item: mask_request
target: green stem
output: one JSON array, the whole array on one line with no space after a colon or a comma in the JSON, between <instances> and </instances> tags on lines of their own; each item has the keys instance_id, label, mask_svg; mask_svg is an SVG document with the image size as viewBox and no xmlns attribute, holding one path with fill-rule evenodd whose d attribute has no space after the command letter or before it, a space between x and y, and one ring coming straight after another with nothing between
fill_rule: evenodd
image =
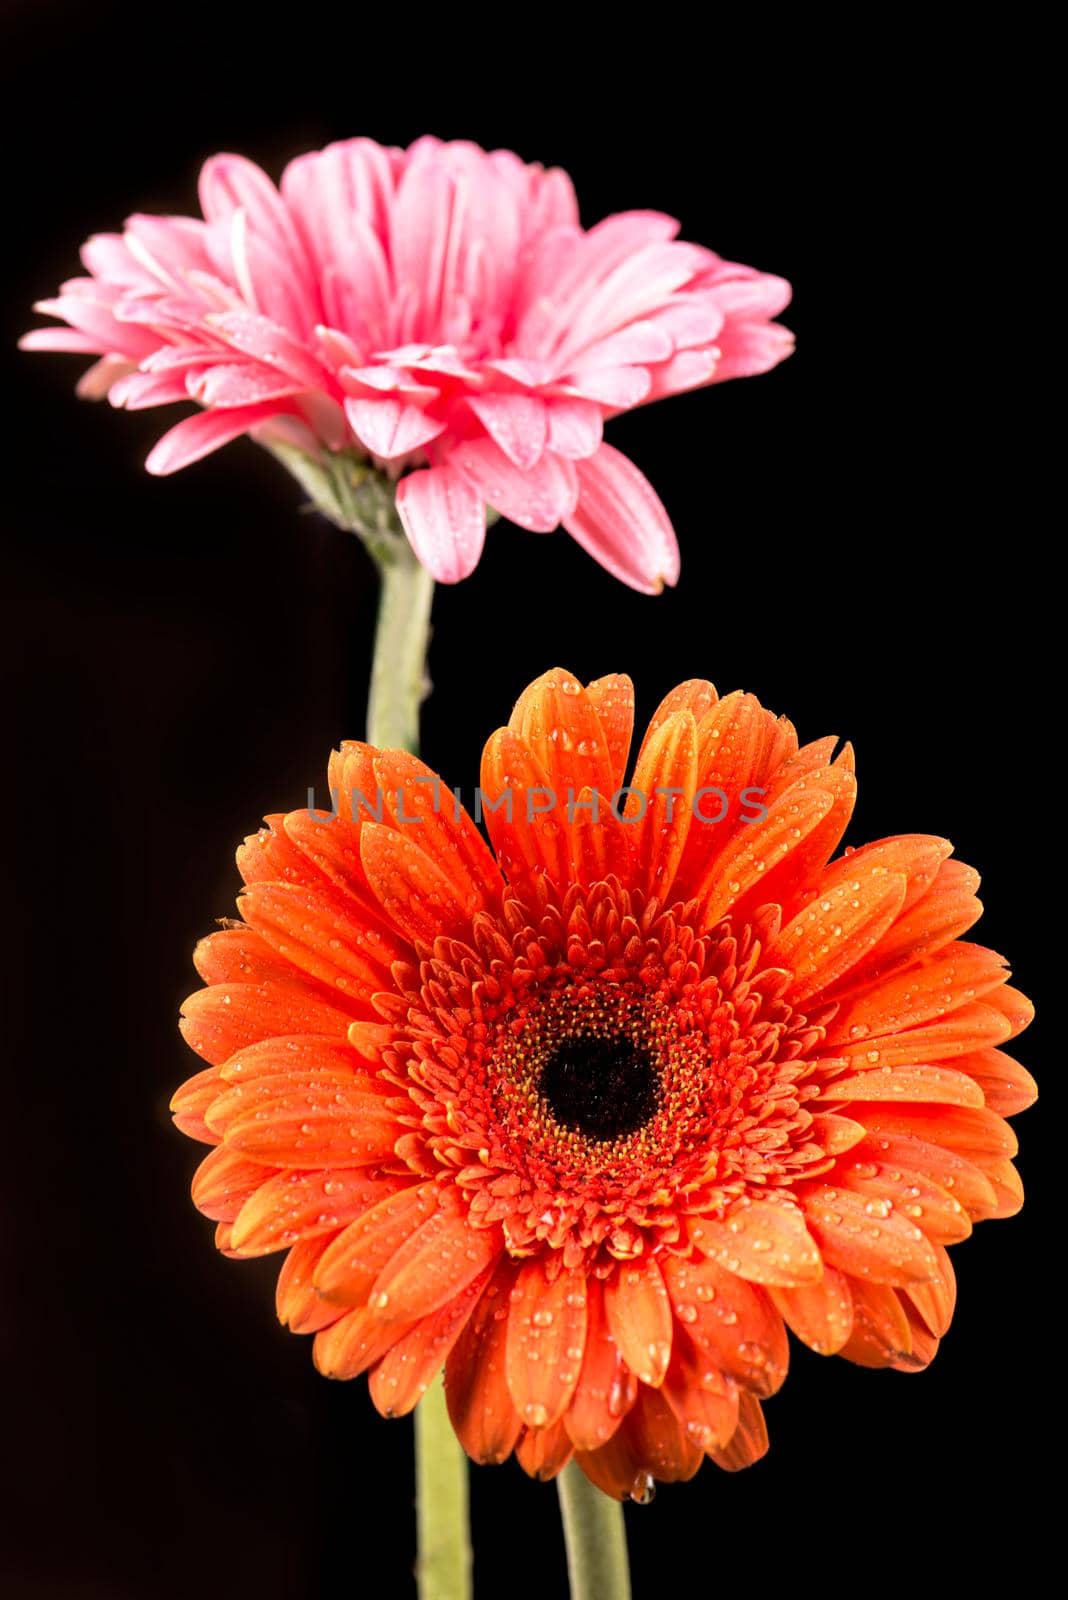
<instances>
[{"instance_id":1,"label":"green stem","mask_svg":"<svg viewBox=\"0 0 1068 1600\"><path fill-rule=\"evenodd\" d=\"M426 665L434 582L406 542L370 546L379 570L381 585L367 719L367 736L370 743L383 748L401 748L416 753L419 743L419 708L429 688Z\"/></svg>"},{"instance_id":2,"label":"green stem","mask_svg":"<svg viewBox=\"0 0 1068 1600\"><path fill-rule=\"evenodd\" d=\"M466 1458L452 1428L446 1409L444 1386L440 1380L432 1384L415 1410L418 1555L417 1574L419 1600L470 1600L472 1555L468 1531L468 1474Z\"/></svg>"},{"instance_id":3,"label":"green stem","mask_svg":"<svg viewBox=\"0 0 1068 1600\"><path fill-rule=\"evenodd\" d=\"M434 581L417 560L401 526L395 503L396 484L352 449L313 455L276 439L265 446L306 491L313 506L336 525L360 538L377 565L381 584L367 722L367 741L380 747L417 751L419 708L429 689L426 664Z\"/></svg>"},{"instance_id":4,"label":"green stem","mask_svg":"<svg viewBox=\"0 0 1068 1600\"><path fill-rule=\"evenodd\" d=\"M631 1591L622 1505L599 1490L573 1460L559 1475L557 1482L567 1555L571 1600L630 1600Z\"/></svg>"}]
</instances>

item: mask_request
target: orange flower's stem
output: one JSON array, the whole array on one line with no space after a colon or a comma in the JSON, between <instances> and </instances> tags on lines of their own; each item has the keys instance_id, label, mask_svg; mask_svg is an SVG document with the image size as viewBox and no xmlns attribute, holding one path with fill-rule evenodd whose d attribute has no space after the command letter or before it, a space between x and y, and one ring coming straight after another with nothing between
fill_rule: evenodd
<instances>
[{"instance_id":1,"label":"orange flower's stem","mask_svg":"<svg viewBox=\"0 0 1068 1600\"><path fill-rule=\"evenodd\" d=\"M605 1494L590 1481L573 1460L560 1474L557 1481L567 1555L571 1600L631 1600L628 1557L622 1505Z\"/></svg>"},{"instance_id":2,"label":"orange flower's stem","mask_svg":"<svg viewBox=\"0 0 1068 1600\"><path fill-rule=\"evenodd\" d=\"M417 1573L419 1600L470 1600L472 1559L468 1527L468 1473L466 1457L455 1435L447 1413L443 1383L433 1383L415 1410L418 1552Z\"/></svg>"}]
</instances>

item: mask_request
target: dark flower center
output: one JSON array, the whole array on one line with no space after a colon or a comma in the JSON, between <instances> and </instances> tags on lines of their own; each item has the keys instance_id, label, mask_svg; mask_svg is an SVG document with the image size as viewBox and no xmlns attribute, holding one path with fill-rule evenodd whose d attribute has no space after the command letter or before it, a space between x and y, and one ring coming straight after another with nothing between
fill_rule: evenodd
<instances>
[{"instance_id":1,"label":"dark flower center","mask_svg":"<svg viewBox=\"0 0 1068 1600\"><path fill-rule=\"evenodd\" d=\"M655 1115L659 1098L658 1076L647 1050L625 1038L578 1037L561 1044L544 1065L538 1089L557 1123L579 1132L593 1141L610 1141L637 1131Z\"/></svg>"}]
</instances>

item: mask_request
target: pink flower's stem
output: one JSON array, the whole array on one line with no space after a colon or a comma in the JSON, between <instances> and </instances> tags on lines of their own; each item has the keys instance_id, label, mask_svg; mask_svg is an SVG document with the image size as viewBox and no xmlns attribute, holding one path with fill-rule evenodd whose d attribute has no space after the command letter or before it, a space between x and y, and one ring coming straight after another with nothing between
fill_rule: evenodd
<instances>
[{"instance_id":1,"label":"pink flower's stem","mask_svg":"<svg viewBox=\"0 0 1068 1600\"><path fill-rule=\"evenodd\" d=\"M470 1600L472 1555L468 1527L468 1462L453 1430L447 1413L443 1383L433 1383L415 1410L415 1424L418 1552L417 1577L420 1600Z\"/></svg>"},{"instance_id":2,"label":"pink flower's stem","mask_svg":"<svg viewBox=\"0 0 1068 1600\"><path fill-rule=\"evenodd\" d=\"M400 748L416 754L419 742L419 708L429 689L426 662L434 582L428 571L418 562L406 540L387 547L371 546L380 573L381 587L367 717L367 736L370 743L383 748Z\"/></svg>"}]
</instances>

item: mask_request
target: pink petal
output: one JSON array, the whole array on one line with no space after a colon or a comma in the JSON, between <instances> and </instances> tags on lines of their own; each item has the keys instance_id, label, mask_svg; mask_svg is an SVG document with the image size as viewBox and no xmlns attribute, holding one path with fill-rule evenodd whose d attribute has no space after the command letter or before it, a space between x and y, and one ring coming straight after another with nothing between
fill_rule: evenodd
<instances>
[{"instance_id":1,"label":"pink petal","mask_svg":"<svg viewBox=\"0 0 1068 1600\"><path fill-rule=\"evenodd\" d=\"M719 382L730 378L753 376L766 372L790 355L794 347L794 337L791 331L780 324L761 322L728 322L719 341L721 356L714 375L714 381Z\"/></svg>"},{"instance_id":2,"label":"pink petal","mask_svg":"<svg viewBox=\"0 0 1068 1600\"><path fill-rule=\"evenodd\" d=\"M208 315L205 319L207 326L233 348L289 375L310 389L325 388L325 372L308 348L285 329L267 317L246 311L227 311Z\"/></svg>"},{"instance_id":3,"label":"pink petal","mask_svg":"<svg viewBox=\"0 0 1068 1600\"><path fill-rule=\"evenodd\" d=\"M352 367L347 365L340 369L338 376L343 389L348 393L360 396L383 394L412 401L431 400L436 399L440 392L437 388L419 382L403 369L389 365Z\"/></svg>"},{"instance_id":4,"label":"pink petal","mask_svg":"<svg viewBox=\"0 0 1068 1600\"><path fill-rule=\"evenodd\" d=\"M554 398L548 404L548 448L554 453L567 459L580 459L593 455L601 443L603 430L601 409L594 401L576 399Z\"/></svg>"},{"instance_id":5,"label":"pink petal","mask_svg":"<svg viewBox=\"0 0 1068 1600\"><path fill-rule=\"evenodd\" d=\"M274 369L250 363L232 365L218 364L203 372L192 372L188 379L188 393L205 407L233 408L291 396L302 391L303 385Z\"/></svg>"},{"instance_id":6,"label":"pink petal","mask_svg":"<svg viewBox=\"0 0 1068 1600\"><path fill-rule=\"evenodd\" d=\"M754 269L729 263L722 264L701 283L703 296L718 306L726 316L749 320L766 319L776 316L788 306L792 297L792 288L788 281L778 276L758 272Z\"/></svg>"},{"instance_id":7,"label":"pink petal","mask_svg":"<svg viewBox=\"0 0 1068 1600\"><path fill-rule=\"evenodd\" d=\"M574 512L563 519L566 530L616 578L643 592L654 593L678 581L679 555L675 534L662 504L646 478L625 455L604 443L595 455L576 464L581 496Z\"/></svg>"},{"instance_id":8,"label":"pink petal","mask_svg":"<svg viewBox=\"0 0 1068 1600\"><path fill-rule=\"evenodd\" d=\"M158 441L146 460L146 469L153 475L168 475L206 456L269 417L278 410L277 406L265 404L217 412L201 412L180 422Z\"/></svg>"},{"instance_id":9,"label":"pink petal","mask_svg":"<svg viewBox=\"0 0 1068 1600\"><path fill-rule=\"evenodd\" d=\"M161 341L159 336L148 330L117 321L112 307L104 298L92 299L80 294L65 294L58 298L35 303L34 310L63 319L74 329L92 339L97 348L139 360L156 348Z\"/></svg>"},{"instance_id":10,"label":"pink petal","mask_svg":"<svg viewBox=\"0 0 1068 1600\"><path fill-rule=\"evenodd\" d=\"M669 360L650 370L651 387L645 399L646 404L674 394L691 390L702 386L716 379L720 355L718 347L714 346L704 350L682 350Z\"/></svg>"},{"instance_id":11,"label":"pink petal","mask_svg":"<svg viewBox=\"0 0 1068 1600\"><path fill-rule=\"evenodd\" d=\"M532 395L512 393L468 396L468 405L503 452L520 468L531 468L540 458L545 447L547 434L547 417L545 402Z\"/></svg>"},{"instance_id":12,"label":"pink petal","mask_svg":"<svg viewBox=\"0 0 1068 1600\"><path fill-rule=\"evenodd\" d=\"M107 354L97 361L82 374L77 383L75 391L79 398L93 400L102 399L109 395L113 385L137 370L133 363L118 355Z\"/></svg>"},{"instance_id":13,"label":"pink petal","mask_svg":"<svg viewBox=\"0 0 1068 1600\"><path fill-rule=\"evenodd\" d=\"M447 464L410 473L399 481L396 499L397 509L406 533L418 558L439 582L452 583L467 577L477 564L484 542L486 527L484 502L477 491L453 466Z\"/></svg>"},{"instance_id":14,"label":"pink petal","mask_svg":"<svg viewBox=\"0 0 1068 1600\"><path fill-rule=\"evenodd\" d=\"M580 365L584 369L648 364L668 359L674 351L674 343L667 329L655 319L637 321L608 335L589 346L582 353Z\"/></svg>"},{"instance_id":15,"label":"pink petal","mask_svg":"<svg viewBox=\"0 0 1068 1600\"><path fill-rule=\"evenodd\" d=\"M630 409L640 404L648 396L652 381L649 373L644 367L624 367L587 370L580 367L569 373L562 387L567 392L618 411Z\"/></svg>"},{"instance_id":16,"label":"pink petal","mask_svg":"<svg viewBox=\"0 0 1068 1600\"><path fill-rule=\"evenodd\" d=\"M57 326L32 329L18 340L18 348L29 351L42 351L87 354L99 354L101 349L100 341L96 338L68 327Z\"/></svg>"},{"instance_id":17,"label":"pink petal","mask_svg":"<svg viewBox=\"0 0 1068 1600\"><path fill-rule=\"evenodd\" d=\"M450 451L449 459L477 489L482 499L510 521L535 532L551 532L575 506L578 494L578 482L574 464L546 453L533 468L523 469L516 467L491 439L461 442Z\"/></svg>"},{"instance_id":18,"label":"pink petal","mask_svg":"<svg viewBox=\"0 0 1068 1600\"><path fill-rule=\"evenodd\" d=\"M687 292L684 297L654 313L651 320L669 334L675 351L713 343L723 327L725 318L724 311L705 297L700 298Z\"/></svg>"},{"instance_id":19,"label":"pink petal","mask_svg":"<svg viewBox=\"0 0 1068 1600\"><path fill-rule=\"evenodd\" d=\"M130 410L139 410L187 399L189 395L185 373L166 372L162 373L134 371L119 377L112 382L109 388L108 397L113 406Z\"/></svg>"},{"instance_id":20,"label":"pink petal","mask_svg":"<svg viewBox=\"0 0 1068 1600\"><path fill-rule=\"evenodd\" d=\"M366 400L349 397L344 402L345 413L356 437L371 454L385 461L395 460L419 449L444 431L445 423L430 416L418 407L390 398Z\"/></svg>"}]
</instances>

